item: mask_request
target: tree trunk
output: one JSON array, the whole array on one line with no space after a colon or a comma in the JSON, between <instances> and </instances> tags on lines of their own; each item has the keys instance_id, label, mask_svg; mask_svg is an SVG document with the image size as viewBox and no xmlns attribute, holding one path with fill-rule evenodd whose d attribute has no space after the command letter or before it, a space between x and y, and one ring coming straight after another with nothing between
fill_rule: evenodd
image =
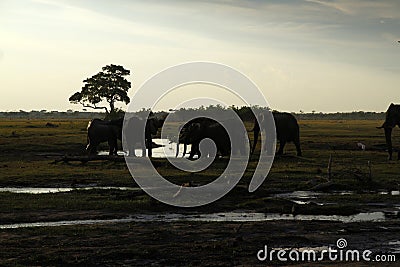
<instances>
[{"instance_id":1,"label":"tree trunk","mask_svg":"<svg viewBox=\"0 0 400 267\"><path fill-rule=\"evenodd\" d=\"M115 111L114 101L113 100L109 102L110 106L110 112L112 115Z\"/></svg>"}]
</instances>

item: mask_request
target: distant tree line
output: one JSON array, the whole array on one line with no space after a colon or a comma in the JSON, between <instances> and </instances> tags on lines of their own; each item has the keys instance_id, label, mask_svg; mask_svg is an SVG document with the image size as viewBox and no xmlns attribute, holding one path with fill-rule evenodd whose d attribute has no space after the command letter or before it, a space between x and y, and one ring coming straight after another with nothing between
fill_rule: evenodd
<instances>
[{"instance_id":1,"label":"distant tree line","mask_svg":"<svg viewBox=\"0 0 400 267\"><path fill-rule=\"evenodd\" d=\"M104 118L105 113L97 112L85 112L77 111L73 112L55 111L48 111L50 112L44 111L24 111L20 111L12 112L0 112L0 118L19 119L87 119L100 118Z\"/></svg>"},{"instance_id":2,"label":"distant tree line","mask_svg":"<svg viewBox=\"0 0 400 267\"><path fill-rule=\"evenodd\" d=\"M325 113L314 113L316 112L308 113L294 113L295 116L300 120L384 120L385 118L385 112L370 112L358 111L355 111L351 112L347 112Z\"/></svg>"},{"instance_id":3,"label":"distant tree line","mask_svg":"<svg viewBox=\"0 0 400 267\"><path fill-rule=\"evenodd\" d=\"M0 118L10 118L41 119L39 118L48 119L81 119L104 118L107 114L104 112L93 112L69 111L65 112L55 111L32 111L28 112L23 110L16 112L0 112ZM292 113L300 120L385 120L385 112L371 112L355 111L353 112L319 113L314 112L308 113L301 112L297 113ZM228 113L227 109L219 105L211 105L207 107L202 106L197 108L182 108L178 110L174 110L169 112L162 111L154 112L155 115L160 116L166 115L168 112L172 116L170 121L184 121L193 116L205 116L214 114L217 112L223 116L224 116L224 112L228 118ZM246 106L239 107L231 106L230 108L234 110L243 121L254 121L254 116L250 108ZM253 106L252 109L258 111L265 109L265 107ZM135 113L135 115L140 116L146 112L144 109ZM120 111L118 113L119 117L123 117L124 112Z\"/></svg>"}]
</instances>

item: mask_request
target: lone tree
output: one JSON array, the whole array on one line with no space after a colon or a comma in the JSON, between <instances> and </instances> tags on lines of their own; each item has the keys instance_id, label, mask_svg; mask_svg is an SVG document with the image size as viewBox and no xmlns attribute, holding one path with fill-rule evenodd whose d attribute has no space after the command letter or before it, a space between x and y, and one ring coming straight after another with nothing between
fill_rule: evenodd
<instances>
[{"instance_id":1,"label":"lone tree","mask_svg":"<svg viewBox=\"0 0 400 267\"><path fill-rule=\"evenodd\" d=\"M115 105L115 101L121 101L127 104L130 102L130 98L128 97L127 93L131 86L130 82L126 80L124 76L130 75L130 71L125 69L122 66L110 64L102 68L102 71L83 81L85 83L80 92L74 93L69 99L70 102L76 104L80 103L83 107L87 107L95 109L104 109L108 115L116 112ZM104 106L98 106L104 99L108 102L110 109Z\"/></svg>"}]
</instances>

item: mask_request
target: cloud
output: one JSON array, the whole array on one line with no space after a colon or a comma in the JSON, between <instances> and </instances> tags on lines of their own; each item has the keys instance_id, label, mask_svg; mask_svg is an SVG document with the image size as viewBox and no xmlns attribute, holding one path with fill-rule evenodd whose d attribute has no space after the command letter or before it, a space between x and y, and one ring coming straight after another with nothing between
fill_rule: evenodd
<instances>
[{"instance_id":1,"label":"cloud","mask_svg":"<svg viewBox=\"0 0 400 267\"><path fill-rule=\"evenodd\" d=\"M395 0L377 1L373 0L304 0L307 2L317 4L321 6L333 9L347 15L359 16L362 18L400 18L400 15L398 11L400 8L400 2Z\"/></svg>"},{"instance_id":2,"label":"cloud","mask_svg":"<svg viewBox=\"0 0 400 267\"><path fill-rule=\"evenodd\" d=\"M315 0L305 0L306 2L315 3L323 6L326 7L332 8L343 13L348 14L352 14L352 10L346 5L343 5L342 3L331 1Z\"/></svg>"},{"instance_id":3,"label":"cloud","mask_svg":"<svg viewBox=\"0 0 400 267\"><path fill-rule=\"evenodd\" d=\"M105 64L114 63L122 64L133 71L133 86L137 86L155 72L171 65L186 61L199 60L217 61L236 67L248 75L271 95L277 108L284 108L288 110L309 109L323 109L323 105L334 105L324 97L322 88L329 88L333 98L338 87L344 92L361 92L366 87L377 89L380 83L391 90L386 96L395 97L395 84L399 83L396 75L400 58L398 39L400 1L342 0L305 0L301 1L283 0L225 0L193 1L179 0L163 1L159 0L139 1L121 0L109 1L105 0L87 1L70 0L66 1L31 0L27 1L7 1L8 7L0 10L0 25L7 25L0 29L2 39L0 59L6 73L0 77L2 87L10 87L16 96L29 87L33 91L52 92L53 84L60 84L57 88L67 99L73 88L80 88L82 80ZM40 77L45 72L54 80L44 83ZM319 107L312 106L315 101L308 101L308 96L321 102ZM22 72L28 74L25 79L17 79ZM352 107L352 102L347 104L344 108ZM298 99L306 99L301 103L297 103Z\"/></svg>"}]
</instances>

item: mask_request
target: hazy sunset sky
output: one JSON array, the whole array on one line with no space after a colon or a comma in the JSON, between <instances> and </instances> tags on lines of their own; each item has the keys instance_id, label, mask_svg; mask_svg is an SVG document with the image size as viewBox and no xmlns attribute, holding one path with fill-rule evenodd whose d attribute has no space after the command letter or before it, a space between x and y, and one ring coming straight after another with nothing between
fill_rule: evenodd
<instances>
[{"instance_id":1,"label":"hazy sunset sky","mask_svg":"<svg viewBox=\"0 0 400 267\"><path fill-rule=\"evenodd\" d=\"M128 79L132 82L131 97L140 85L154 74L170 66L191 61L210 61L226 64L242 72L255 82L265 95L272 108L283 111L317 111L328 112L361 110L368 111L385 111L391 102L400 103L400 42L400 1L345 0L251 1L222 0L216 1L163 1L95 0L91 1L11 0L0 0L0 111L22 110L81 110L82 106L70 104L68 98L82 87L84 79L100 71L103 66L111 63L124 66L132 72ZM178 89L180 101L190 97L196 88L191 87ZM169 101L163 101L163 108L169 108ZM232 104L241 104L232 99Z\"/></svg>"}]
</instances>

